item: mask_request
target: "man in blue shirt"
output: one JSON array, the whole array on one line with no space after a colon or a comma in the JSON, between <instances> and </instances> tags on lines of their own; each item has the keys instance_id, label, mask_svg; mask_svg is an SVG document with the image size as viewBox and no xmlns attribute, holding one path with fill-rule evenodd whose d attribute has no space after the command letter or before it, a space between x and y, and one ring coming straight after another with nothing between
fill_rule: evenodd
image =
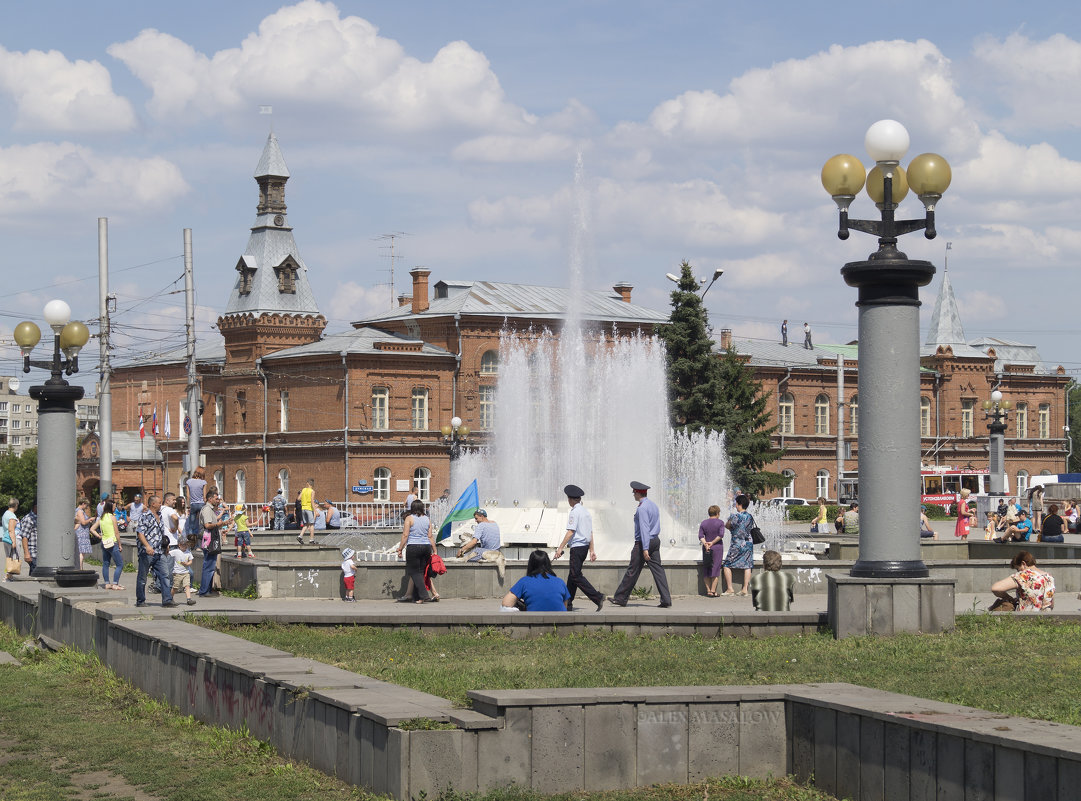
<instances>
[{"instance_id":1,"label":"man in blue shirt","mask_svg":"<svg viewBox=\"0 0 1081 801\"><path fill-rule=\"evenodd\" d=\"M614 595L610 597L609 601L621 607L626 606L629 596L637 581L643 566L649 568L660 596L659 608L669 608L672 604L667 579L659 556L660 538L659 509L655 503L647 497L649 486L637 481L632 481L630 485L638 507L634 515L635 541L631 554L629 566Z\"/></svg>"},{"instance_id":2,"label":"man in blue shirt","mask_svg":"<svg viewBox=\"0 0 1081 801\"><path fill-rule=\"evenodd\" d=\"M472 537L459 548L457 554L459 558L463 557L466 553L475 548L468 561L473 562L485 560L484 553L488 551L498 551L501 546L501 532L498 524L488 519L486 509L480 508L474 512L474 519L476 523Z\"/></svg>"},{"instance_id":3,"label":"man in blue shirt","mask_svg":"<svg viewBox=\"0 0 1081 801\"><path fill-rule=\"evenodd\" d=\"M583 490L575 485L567 485L564 490L570 505L566 534L555 553L555 559L560 558L564 550L569 544L570 556L570 568L567 582L570 596L568 611L572 611L572 606L577 590L580 589L596 606L597 612L603 608L604 596L584 577L582 570L587 554L592 562L596 557L592 534L592 520L590 512L581 504Z\"/></svg>"},{"instance_id":4,"label":"man in blue shirt","mask_svg":"<svg viewBox=\"0 0 1081 801\"><path fill-rule=\"evenodd\" d=\"M1032 531L1032 522L1028 517L1027 511L1023 509L1019 513L1019 518L1016 524L1008 526L1002 538L995 538L994 542L1023 541L1027 541Z\"/></svg>"}]
</instances>

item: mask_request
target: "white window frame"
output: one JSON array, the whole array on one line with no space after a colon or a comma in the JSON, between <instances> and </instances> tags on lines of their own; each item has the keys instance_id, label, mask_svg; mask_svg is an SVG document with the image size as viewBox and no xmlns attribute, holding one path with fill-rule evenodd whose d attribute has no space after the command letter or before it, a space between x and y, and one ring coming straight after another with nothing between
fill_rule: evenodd
<instances>
[{"instance_id":1,"label":"white window frame","mask_svg":"<svg viewBox=\"0 0 1081 801\"><path fill-rule=\"evenodd\" d=\"M920 402L920 423L921 437L932 437L931 420L931 402L929 398L921 395Z\"/></svg>"},{"instance_id":2,"label":"white window frame","mask_svg":"<svg viewBox=\"0 0 1081 801\"><path fill-rule=\"evenodd\" d=\"M379 467L374 471L372 481L373 489L373 501L385 502L390 500L390 492L391 472L389 468L383 467Z\"/></svg>"},{"instance_id":3,"label":"white window frame","mask_svg":"<svg viewBox=\"0 0 1081 801\"><path fill-rule=\"evenodd\" d=\"M389 426L389 388L384 386L376 386L372 388L371 399L371 427L375 430L388 430Z\"/></svg>"},{"instance_id":4,"label":"white window frame","mask_svg":"<svg viewBox=\"0 0 1081 801\"><path fill-rule=\"evenodd\" d=\"M498 372L498 350L486 350L481 357L479 375L496 375Z\"/></svg>"},{"instance_id":5,"label":"white window frame","mask_svg":"<svg viewBox=\"0 0 1081 801\"><path fill-rule=\"evenodd\" d=\"M223 501L225 501L224 485L224 473L220 469L213 472L214 485Z\"/></svg>"},{"instance_id":6,"label":"white window frame","mask_svg":"<svg viewBox=\"0 0 1081 801\"><path fill-rule=\"evenodd\" d=\"M492 385L481 385L479 388L479 426L481 430L490 430L494 429L496 408L495 403L496 388Z\"/></svg>"},{"instance_id":7,"label":"white window frame","mask_svg":"<svg viewBox=\"0 0 1081 801\"><path fill-rule=\"evenodd\" d=\"M1020 439L1028 439L1028 403L1018 403L1015 412L1015 418L1016 436Z\"/></svg>"},{"instance_id":8,"label":"white window frame","mask_svg":"<svg viewBox=\"0 0 1081 801\"><path fill-rule=\"evenodd\" d=\"M280 432L287 432L289 423L289 390L280 390Z\"/></svg>"},{"instance_id":9,"label":"white window frame","mask_svg":"<svg viewBox=\"0 0 1081 801\"><path fill-rule=\"evenodd\" d=\"M1050 422L1051 408L1049 403L1040 403L1038 409L1038 439L1050 439L1051 420Z\"/></svg>"},{"instance_id":10,"label":"white window frame","mask_svg":"<svg viewBox=\"0 0 1081 801\"><path fill-rule=\"evenodd\" d=\"M246 499L246 472L242 469L238 469L235 474L235 490L236 488L235 503L240 504L245 503Z\"/></svg>"},{"instance_id":11,"label":"white window frame","mask_svg":"<svg viewBox=\"0 0 1081 801\"><path fill-rule=\"evenodd\" d=\"M859 420L858 416L859 402L858 394L852 396L849 402L850 416L850 436L854 437L858 437Z\"/></svg>"},{"instance_id":12,"label":"white window frame","mask_svg":"<svg viewBox=\"0 0 1081 801\"><path fill-rule=\"evenodd\" d=\"M214 402L214 431L216 435L224 434L225 422L225 404L223 395L216 395Z\"/></svg>"},{"instance_id":13,"label":"white window frame","mask_svg":"<svg viewBox=\"0 0 1081 801\"><path fill-rule=\"evenodd\" d=\"M794 490L794 486L796 475L791 469L785 469L781 471L783 476L789 479L788 483L782 488L780 497L784 499L795 497Z\"/></svg>"},{"instance_id":14,"label":"white window frame","mask_svg":"<svg viewBox=\"0 0 1081 801\"><path fill-rule=\"evenodd\" d=\"M828 436L830 433L830 399L827 393L822 393L816 396L814 405L815 423L815 435Z\"/></svg>"},{"instance_id":15,"label":"white window frame","mask_svg":"<svg viewBox=\"0 0 1081 801\"><path fill-rule=\"evenodd\" d=\"M428 503L430 499L431 471L425 467L418 467L413 474L413 481L417 498L423 502Z\"/></svg>"},{"instance_id":16,"label":"white window frame","mask_svg":"<svg viewBox=\"0 0 1081 801\"><path fill-rule=\"evenodd\" d=\"M970 438L974 437L974 420L976 401L973 399L961 399L961 438Z\"/></svg>"},{"instance_id":17,"label":"white window frame","mask_svg":"<svg viewBox=\"0 0 1081 801\"><path fill-rule=\"evenodd\" d=\"M1016 476L1017 486L1017 494L1019 498L1027 493L1029 484L1029 473L1025 470L1019 470Z\"/></svg>"},{"instance_id":18,"label":"white window frame","mask_svg":"<svg viewBox=\"0 0 1081 801\"><path fill-rule=\"evenodd\" d=\"M819 469L816 474L816 498L820 497L825 498L829 498L830 480L830 472L825 469Z\"/></svg>"},{"instance_id":19,"label":"white window frame","mask_svg":"<svg viewBox=\"0 0 1081 801\"><path fill-rule=\"evenodd\" d=\"M289 483L290 477L288 468L281 468L278 473L278 479L279 485L283 491L283 496L287 502L287 505L290 501L290 490Z\"/></svg>"},{"instance_id":20,"label":"white window frame","mask_svg":"<svg viewBox=\"0 0 1081 801\"><path fill-rule=\"evenodd\" d=\"M782 435L789 435L794 434L794 396L790 393L781 393L778 399L778 433Z\"/></svg>"},{"instance_id":21,"label":"white window frame","mask_svg":"<svg viewBox=\"0 0 1081 801\"><path fill-rule=\"evenodd\" d=\"M411 425L412 429L422 431L428 429L428 402L429 392L427 388L421 387L413 387L411 395Z\"/></svg>"}]
</instances>

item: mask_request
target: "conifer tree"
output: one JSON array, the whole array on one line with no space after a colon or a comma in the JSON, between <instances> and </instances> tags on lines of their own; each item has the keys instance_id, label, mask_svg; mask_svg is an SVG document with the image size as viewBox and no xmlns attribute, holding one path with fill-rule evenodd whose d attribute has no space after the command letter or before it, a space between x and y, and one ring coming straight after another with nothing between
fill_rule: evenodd
<instances>
[{"instance_id":1,"label":"conifer tree","mask_svg":"<svg viewBox=\"0 0 1081 801\"><path fill-rule=\"evenodd\" d=\"M706 315L691 265L683 260L677 289L671 293L672 311L667 325L659 327L657 333L666 346L669 401L674 426L685 431L715 430L724 432L735 486L754 497L766 489L784 486L785 478L778 473L763 471L763 467L777 459L782 453L771 448L770 437L775 430L768 407L768 398L749 370L731 349L718 359L706 327Z\"/></svg>"}]
</instances>

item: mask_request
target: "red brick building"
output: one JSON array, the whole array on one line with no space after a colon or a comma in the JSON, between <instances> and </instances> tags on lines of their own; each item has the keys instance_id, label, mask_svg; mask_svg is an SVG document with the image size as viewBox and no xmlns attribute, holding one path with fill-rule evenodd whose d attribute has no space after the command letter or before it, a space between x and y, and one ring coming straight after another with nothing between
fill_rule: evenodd
<instances>
[{"instance_id":1,"label":"red brick building","mask_svg":"<svg viewBox=\"0 0 1081 801\"><path fill-rule=\"evenodd\" d=\"M197 363L203 401L201 452L208 478L222 489L227 501L265 502L282 486L291 499L309 477L315 479L317 497L362 499L350 490L361 483L376 488L367 498L402 501L415 482L424 498L437 497L449 484L449 449L441 430L457 415L471 431L470 442L483 444L494 419L500 331L559 330L574 299L585 322L608 336L651 330L668 315L632 304L632 286L619 283L611 292L585 291L492 282L437 281L429 287L430 271L420 266L412 270L412 294L400 296L398 307L354 323L351 331L328 336L286 215L285 188L289 173L272 133L255 172L260 198L246 249L234 267L238 277L218 324L221 339L197 342ZM1064 470L1068 446L1064 435L1066 377L1061 369L1048 369L1031 346L992 340L966 342L948 280L944 278L921 361L921 412L924 462L932 464L987 466L987 433L980 406L996 386L1016 404L1006 441L1006 464L1012 491L1018 478ZM797 497L836 496L838 447L845 471L856 471L858 458L856 345L802 347L741 339L733 343L775 400L779 431L773 441L787 453L774 467L793 479L784 494ZM157 439L165 488L179 489L183 476L186 369L184 344L147 356L116 369L112 381L114 430L133 431L156 410L162 435ZM98 466L87 450L79 461L80 487L94 486ZM838 390L838 360L842 362L843 389Z\"/></svg>"}]
</instances>

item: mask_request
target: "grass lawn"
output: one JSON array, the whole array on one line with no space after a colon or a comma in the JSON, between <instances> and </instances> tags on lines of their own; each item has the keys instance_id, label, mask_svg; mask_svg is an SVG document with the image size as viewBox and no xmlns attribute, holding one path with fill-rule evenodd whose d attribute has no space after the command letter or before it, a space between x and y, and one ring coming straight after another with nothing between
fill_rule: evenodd
<instances>
[{"instance_id":1,"label":"grass lawn","mask_svg":"<svg viewBox=\"0 0 1081 801\"><path fill-rule=\"evenodd\" d=\"M520 640L482 629L470 634L427 635L406 630L388 631L359 627L320 628L272 624L232 627L222 618L189 618L196 622L293 653L445 697L464 705L468 689L641 686L650 685L758 684L839 681L1022 716L1081 725L1081 707L1077 703L1077 677L1081 675L1081 625L1042 619L970 614L958 616L955 632L939 635L901 635L890 638L861 637L836 641L828 634L757 639L646 638L605 633Z\"/></svg>"},{"instance_id":2,"label":"grass lawn","mask_svg":"<svg viewBox=\"0 0 1081 801\"><path fill-rule=\"evenodd\" d=\"M58 653L36 652L23 658L22 666L0 665L0 773L0 797L6 801L30 801L144 799L148 801L238 801L324 801L381 799L277 755L272 747L245 734L205 725L146 695L105 668L95 656L72 651ZM766 783L734 777L687 785L664 785L630 792L554 795L555 801L752 801L830 801L830 796L785 780ZM539 801L544 797L512 788L475 797L448 792L441 801ZM25 638L0 624L0 650L16 654Z\"/></svg>"}]
</instances>

